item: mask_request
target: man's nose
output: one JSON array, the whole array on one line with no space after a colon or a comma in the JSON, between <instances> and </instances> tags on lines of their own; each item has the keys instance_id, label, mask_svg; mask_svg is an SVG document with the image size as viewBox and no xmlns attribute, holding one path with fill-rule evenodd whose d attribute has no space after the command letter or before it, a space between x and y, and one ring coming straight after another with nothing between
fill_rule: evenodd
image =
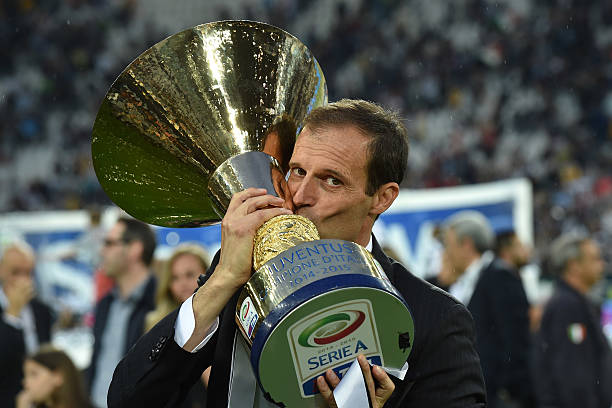
<instances>
[{"instance_id":1,"label":"man's nose","mask_svg":"<svg viewBox=\"0 0 612 408\"><path fill-rule=\"evenodd\" d=\"M314 204L316 197L316 188L315 181L309 178L305 178L291 185L292 189L293 203L297 208Z\"/></svg>"}]
</instances>

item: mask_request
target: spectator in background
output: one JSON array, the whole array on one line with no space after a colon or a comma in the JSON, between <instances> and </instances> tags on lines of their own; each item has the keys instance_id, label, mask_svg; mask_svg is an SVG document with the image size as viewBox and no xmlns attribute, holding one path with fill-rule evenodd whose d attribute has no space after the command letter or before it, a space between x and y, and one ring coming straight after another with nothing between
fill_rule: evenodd
<instances>
[{"instance_id":1,"label":"spectator in background","mask_svg":"<svg viewBox=\"0 0 612 408\"><path fill-rule=\"evenodd\" d=\"M48 342L51 334L52 316L51 309L35 298L35 293L33 277L35 258L32 248L26 242L15 242L6 246L0 257L0 401L0 407L14 407L15 398L21 387L21 380L23 376L22 366L25 355L36 351L41 343Z\"/></svg>"},{"instance_id":2,"label":"spectator in background","mask_svg":"<svg viewBox=\"0 0 612 408\"><path fill-rule=\"evenodd\" d=\"M94 275L95 293L95 302L99 301L114 287L114 280L103 272L100 268L100 257L106 232L102 224L102 211L93 205L89 210L89 226L79 238L75 244L76 248L76 257L86 264L91 267Z\"/></svg>"},{"instance_id":3,"label":"spectator in background","mask_svg":"<svg viewBox=\"0 0 612 408\"><path fill-rule=\"evenodd\" d=\"M86 393L81 374L70 359L64 352L49 346L43 346L40 350L26 359L24 365L24 388L18 395L16 402L16 408L43 408L88 408L93 407Z\"/></svg>"},{"instance_id":4,"label":"spectator in background","mask_svg":"<svg viewBox=\"0 0 612 408\"><path fill-rule=\"evenodd\" d=\"M444 222L443 229L445 255L451 268L455 270L456 281L449 283L448 292L467 306L469 303L482 270L486 268L493 259L493 255L490 251L494 241L494 233L487 219L480 212L468 210L455 213Z\"/></svg>"},{"instance_id":5,"label":"spectator in background","mask_svg":"<svg viewBox=\"0 0 612 408\"><path fill-rule=\"evenodd\" d=\"M448 292L451 285L456 282L460 275L457 269L453 267L450 263L449 257L446 251L443 250L439 255L441 257L438 274L425 279L430 283Z\"/></svg>"},{"instance_id":6,"label":"spectator in background","mask_svg":"<svg viewBox=\"0 0 612 408\"><path fill-rule=\"evenodd\" d=\"M90 384L93 402L97 407L107 407L106 398L115 367L131 346L142 335L146 316L155 306L154 301L156 282L149 269L157 242L154 233L148 225L134 219L124 217L119 219L107 234L102 251L102 268L106 274L114 279L116 283L115 288L97 304L95 313L93 354L89 372Z\"/></svg>"},{"instance_id":7,"label":"spectator in background","mask_svg":"<svg viewBox=\"0 0 612 408\"><path fill-rule=\"evenodd\" d=\"M195 292L198 287L198 279L200 275L205 274L210 264L210 257L204 248L196 244L185 244L176 248L164 266L157 291L156 300L156 308L147 314L145 324L145 331L149 330L163 318L176 309ZM206 406L206 389L210 371L208 368L202 376L202 381L195 383L183 402L182 407L187 408L202 408Z\"/></svg>"},{"instance_id":8,"label":"spectator in background","mask_svg":"<svg viewBox=\"0 0 612 408\"><path fill-rule=\"evenodd\" d=\"M552 296L546 305L543 313L536 351L536 377L539 401L542 407L576 408L609 408L612 403L612 352L601 328L597 310L586 296L590 289L601 279L604 268L604 264L598 244L587 236L567 234L556 239L550 247L551 266L559 276Z\"/></svg>"},{"instance_id":9,"label":"spectator in background","mask_svg":"<svg viewBox=\"0 0 612 408\"><path fill-rule=\"evenodd\" d=\"M193 294L198 287L198 279L201 274L205 274L210 264L210 258L205 249L196 244L185 244L176 248L164 266L157 290L156 299L156 308L147 314L145 324L145 331L148 331L164 317L177 308L188 298Z\"/></svg>"},{"instance_id":10,"label":"spectator in background","mask_svg":"<svg viewBox=\"0 0 612 408\"><path fill-rule=\"evenodd\" d=\"M495 259L481 273L468 306L468 310L473 314L476 330L476 347L480 356L487 392L488 407L493 408L526 408L535 406L529 356L531 351L531 336L529 324L529 306L519 271L529 261L529 250L519 239L513 230L497 234L496 241Z\"/></svg>"}]
</instances>

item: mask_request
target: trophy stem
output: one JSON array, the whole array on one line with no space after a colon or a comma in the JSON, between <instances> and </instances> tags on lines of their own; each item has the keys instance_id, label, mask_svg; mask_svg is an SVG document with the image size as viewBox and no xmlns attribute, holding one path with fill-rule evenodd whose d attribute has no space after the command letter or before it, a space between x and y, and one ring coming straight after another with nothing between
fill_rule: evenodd
<instances>
[{"instance_id":1,"label":"trophy stem","mask_svg":"<svg viewBox=\"0 0 612 408\"><path fill-rule=\"evenodd\" d=\"M215 212L222 218L228 207L233 194L252 187L265 188L270 194L284 198L284 190L282 184L284 180L284 175L277 160L272 156L262 152L252 151L239 154L224 161L212 174L208 183L208 192Z\"/></svg>"}]
</instances>

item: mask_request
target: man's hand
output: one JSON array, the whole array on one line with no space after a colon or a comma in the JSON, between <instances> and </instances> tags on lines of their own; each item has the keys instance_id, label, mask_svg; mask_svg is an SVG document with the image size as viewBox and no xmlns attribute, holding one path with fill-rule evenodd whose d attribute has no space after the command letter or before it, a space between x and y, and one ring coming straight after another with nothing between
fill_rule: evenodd
<instances>
[{"instance_id":1,"label":"man's hand","mask_svg":"<svg viewBox=\"0 0 612 408\"><path fill-rule=\"evenodd\" d=\"M253 240L256 232L265 222L278 215L292 214L291 210L282 207L286 202L281 198L269 195L265 189L250 188L234 195L231 200L226 213L222 221L222 237L220 257L219 263L213 276L220 276L219 271L221 271L226 281L234 285L236 289L241 287L247 282L251 275L252 266Z\"/></svg>"},{"instance_id":2,"label":"man's hand","mask_svg":"<svg viewBox=\"0 0 612 408\"><path fill-rule=\"evenodd\" d=\"M4 288L6 296L8 300L8 306L6 311L10 316L19 317L24 306L30 302L35 295L35 291L33 283L31 279L22 278L24 279L18 279L8 285Z\"/></svg>"},{"instance_id":3,"label":"man's hand","mask_svg":"<svg viewBox=\"0 0 612 408\"><path fill-rule=\"evenodd\" d=\"M33 402L32 397L30 394L30 392L24 389L17 394L15 401L15 408L30 408L33 406Z\"/></svg>"},{"instance_id":4,"label":"man's hand","mask_svg":"<svg viewBox=\"0 0 612 408\"><path fill-rule=\"evenodd\" d=\"M235 292L247 282L251 275L252 267L253 239L258 228L270 219L278 215L292 214L291 210L282 207L286 202L281 198L269 195L265 189L250 188L234 195L231 200L222 222L222 238L219 262L215 269L215 273L211 277L194 295L192 305L195 318L195 328L193 334L182 348L191 352L205 338L212 324Z\"/></svg>"},{"instance_id":5,"label":"man's hand","mask_svg":"<svg viewBox=\"0 0 612 408\"><path fill-rule=\"evenodd\" d=\"M373 366L371 367L364 355L360 354L357 358L364 377L373 408L381 408L390 397L395 389L395 385L385 371L380 366ZM333 390L339 384L340 380L332 369L326 371L325 376L320 376L317 380L317 386L322 395L327 402L329 407L338 408L333 395Z\"/></svg>"},{"instance_id":6,"label":"man's hand","mask_svg":"<svg viewBox=\"0 0 612 408\"><path fill-rule=\"evenodd\" d=\"M439 283L445 287L449 287L457 281L461 274L457 268L454 268L451 264L448 254L445 250L442 254L442 260L441 267L439 273L437 277Z\"/></svg>"}]
</instances>

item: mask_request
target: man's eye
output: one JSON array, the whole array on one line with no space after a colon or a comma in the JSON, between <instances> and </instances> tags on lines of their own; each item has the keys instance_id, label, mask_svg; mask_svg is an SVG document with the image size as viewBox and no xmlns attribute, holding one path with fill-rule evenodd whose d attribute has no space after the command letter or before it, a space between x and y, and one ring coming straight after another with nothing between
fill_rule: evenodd
<instances>
[{"instance_id":1,"label":"man's eye","mask_svg":"<svg viewBox=\"0 0 612 408\"><path fill-rule=\"evenodd\" d=\"M304 176L306 173L304 169L297 167L293 169L292 170L293 174L297 175L298 176Z\"/></svg>"},{"instance_id":2,"label":"man's eye","mask_svg":"<svg viewBox=\"0 0 612 408\"><path fill-rule=\"evenodd\" d=\"M341 185L341 181L338 179L334 177L329 177L325 180L328 185L335 186Z\"/></svg>"}]
</instances>

